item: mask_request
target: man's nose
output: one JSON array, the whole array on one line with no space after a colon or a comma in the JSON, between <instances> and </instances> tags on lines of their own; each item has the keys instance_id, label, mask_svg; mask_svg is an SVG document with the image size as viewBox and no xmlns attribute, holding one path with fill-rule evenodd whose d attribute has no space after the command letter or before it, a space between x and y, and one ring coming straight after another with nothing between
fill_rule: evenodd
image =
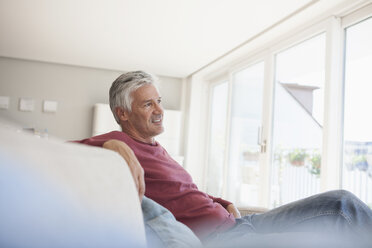
<instances>
[{"instance_id":1,"label":"man's nose","mask_svg":"<svg viewBox=\"0 0 372 248\"><path fill-rule=\"evenodd\" d=\"M154 109L156 113L161 114L163 114L163 108L161 104L162 103L155 103L155 109Z\"/></svg>"}]
</instances>

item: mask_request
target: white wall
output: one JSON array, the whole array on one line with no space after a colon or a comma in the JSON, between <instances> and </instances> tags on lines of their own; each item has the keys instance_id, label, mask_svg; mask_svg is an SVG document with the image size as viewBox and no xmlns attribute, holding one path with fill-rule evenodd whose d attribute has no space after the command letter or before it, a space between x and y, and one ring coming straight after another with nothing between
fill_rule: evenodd
<instances>
[{"instance_id":1,"label":"white wall","mask_svg":"<svg viewBox=\"0 0 372 248\"><path fill-rule=\"evenodd\" d=\"M56 64L0 57L0 96L10 96L10 105L8 110L0 109L0 116L19 123L24 127L30 127L42 131L47 128L49 134L64 139L69 140L85 138L91 136L92 126L93 105L96 103L108 103L108 92L112 82L122 73L118 71L114 71ZM163 105L165 109L181 110L182 88L182 79L176 78L159 76L160 82L159 86L163 99ZM26 97L34 99L35 107L34 112L27 112L19 111L19 97ZM43 113L42 108L43 100L52 100L58 102L58 108L56 113Z\"/></svg>"}]
</instances>

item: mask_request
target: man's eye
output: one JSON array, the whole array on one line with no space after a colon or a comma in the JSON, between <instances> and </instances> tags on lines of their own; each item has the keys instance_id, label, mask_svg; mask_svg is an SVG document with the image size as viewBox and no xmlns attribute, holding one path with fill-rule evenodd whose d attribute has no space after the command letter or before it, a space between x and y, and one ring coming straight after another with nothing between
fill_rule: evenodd
<instances>
[{"instance_id":1,"label":"man's eye","mask_svg":"<svg viewBox=\"0 0 372 248\"><path fill-rule=\"evenodd\" d=\"M159 98L157 102L160 103L163 101L160 99Z\"/></svg>"},{"instance_id":2,"label":"man's eye","mask_svg":"<svg viewBox=\"0 0 372 248\"><path fill-rule=\"evenodd\" d=\"M147 103L143 106L148 107L152 105L152 103Z\"/></svg>"}]
</instances>

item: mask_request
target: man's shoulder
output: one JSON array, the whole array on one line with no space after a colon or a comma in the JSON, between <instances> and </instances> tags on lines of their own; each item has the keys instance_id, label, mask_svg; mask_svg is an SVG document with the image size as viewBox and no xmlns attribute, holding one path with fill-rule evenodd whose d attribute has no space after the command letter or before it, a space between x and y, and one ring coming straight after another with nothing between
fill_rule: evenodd
<instances>
[{"instance_id":1,"label":"man's shoulder","mask_svg":"<svg viewBox=\"0 0 372 248\"><path fill-rule=\"evenodd\" d=\"M109 140L110 139L115 139L126 142L127 143L130 139L130 137L125 133L121 131L113 131L103 134L92 137L92 138L105 139Z\"/></svg>"},{"instance_id":2,"label":"man's shoulder","mask_svg":"<svg viewBox=\"0 0 372 248\"><path fill-rule=\"evenodd\" d=\"M112 131L101 135L110 135L113 136L111 135L116 136L127 136L127 134L123 133L125 132L114 130L116 131Z\"/></svg>"},{"instance_id":3,"label":"man's shoulder","mask_svg":"<svg viewBox=\"0 0 372 248\"><path fill-rule=\"evenodd\" d=\"M98 134L94 136L91 137L104 137L111 136L109 137L116 136L120 136L124 134L122 131L120 131L114 130L116 131L112 131L105 133Z\"/></svg>"},{"instance_id":4,"label":"man's shoulder","mask_svg":"<svg viewBox=\"0 0 372 248\"><path fill-rule=\"evenodd\" d=\"M128 136L124 133L120 131L113 131L106 133L97 135L92 137L81 140L75 141L71 141L74 142L79 143L96 146L102 146L104 142L113 139L119 140L124 142L127 143Z\"/></svg>"}]
</instances>

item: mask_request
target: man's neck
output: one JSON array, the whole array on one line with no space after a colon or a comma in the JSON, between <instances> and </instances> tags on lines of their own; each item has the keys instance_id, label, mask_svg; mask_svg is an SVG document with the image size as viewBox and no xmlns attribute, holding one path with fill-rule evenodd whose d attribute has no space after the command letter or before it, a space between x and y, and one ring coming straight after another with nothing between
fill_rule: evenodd
<instances>
[{"instance_id":1,"label":"man's neck","mask_svg":"<svg viewBox=\"0 0 372 248\"><path fill-rule=\"evenodd\" d=\"M133 132L123 127L122 128L122 132L126 133L128 136L137 141L143 142L144 143L151 144L151 145L155 144L155 140L154 137L145 138L140 136L137 132Z\"/></svg>"}]
</instances>

